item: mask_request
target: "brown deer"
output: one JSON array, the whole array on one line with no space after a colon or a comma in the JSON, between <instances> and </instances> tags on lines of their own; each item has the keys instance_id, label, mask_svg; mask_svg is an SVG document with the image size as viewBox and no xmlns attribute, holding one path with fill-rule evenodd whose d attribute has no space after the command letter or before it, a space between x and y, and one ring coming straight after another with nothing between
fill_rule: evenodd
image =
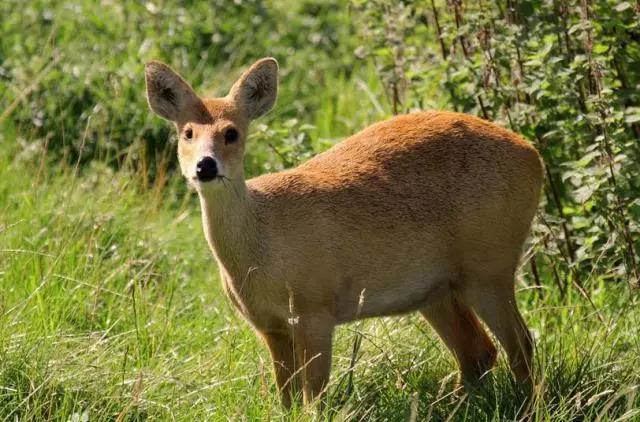
<instances>
[{"instance_id":1,"label":"brown deer","mask_svg":"<svg viewBox=\"0 0 640 422\"><path fill-rule=\"evenodd\" d=\"M277 60L268 57L254 63L223 98L201 98L173 69L155 60L146 64L146 80L149 105L155 113L174 123L179 136L178 153L181 171L199 195L205 236L219 265L223 287L235 306L264 340L273 358L276 379L283 403L288 407L301 387L305 404L320 395L328 384L332 352L332 335L336 325L357 319L420 311L458 360L464 384L474 384L495 362L496 350L479 320L483 321L504 347L516 380L531 388L532 339L515 303L514 276L524 242L537 208L542 179L541 160L536 150L516 134L484 120L459 113L432 111L403 115L370 126L296 168L245 181L243 159L250 122L266 113L277 99Z\"/></svg>"}]
</instances>

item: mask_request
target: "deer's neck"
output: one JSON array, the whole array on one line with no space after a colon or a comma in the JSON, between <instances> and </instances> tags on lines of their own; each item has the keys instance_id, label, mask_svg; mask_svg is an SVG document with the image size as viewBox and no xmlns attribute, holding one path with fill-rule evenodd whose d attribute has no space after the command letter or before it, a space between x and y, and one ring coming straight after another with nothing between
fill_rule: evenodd
<instances>
[{"instance_id":1,"label":"deer's neck","mask_svg":"<svg viewBox=\"0 0 640 422\"><path fill-rule=\"evenodd\" d=\"M225 186L217 186L209 191L199 192L202 214L204 233L211 249L225 275L235 284L242 283L253 269L258 265L257 259L260 246L257 234L257 222L252 207L251 200L244 180L237 181L227 181Z\"/></svg>"}]
</instances>

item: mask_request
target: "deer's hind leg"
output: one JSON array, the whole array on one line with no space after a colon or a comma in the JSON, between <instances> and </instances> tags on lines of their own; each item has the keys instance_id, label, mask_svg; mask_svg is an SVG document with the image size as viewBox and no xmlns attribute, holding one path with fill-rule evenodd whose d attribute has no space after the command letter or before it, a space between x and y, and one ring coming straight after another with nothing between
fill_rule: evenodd
<instances>
[{"instance_id":1,"label":"deer's hind leg","mask_svg":"<svg viewBox=\"0 0 640 422\"><path fill-rule=\"evenodd\" d=\"M495 335L503 347L509 359L510 367L517 381L528 389L532 388L532 377L533 341L530 333L517 307L514 290L513 273L499 278L493 277L481 280L465 291L464 296L467 302Z\"/></svg>"},{"instance_id":2,"label":"deer's hind leg","mask_svg":"<svg viewBox=\"0 0 640 422\"><path fill-rule=\"evenodd\" d=\"M480 379L494 364L496 357L497 351L478 319L470 307L460 300L449 290L438 300L421 309L420 311L454 355L459 365L465 386L471 386L477 383Z\"/></svg>"}]
</instances>

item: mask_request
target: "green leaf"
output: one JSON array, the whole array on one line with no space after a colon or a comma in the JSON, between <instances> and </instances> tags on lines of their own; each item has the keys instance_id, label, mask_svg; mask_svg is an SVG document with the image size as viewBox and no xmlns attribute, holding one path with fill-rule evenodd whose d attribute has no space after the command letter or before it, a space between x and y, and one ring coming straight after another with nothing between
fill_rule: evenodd
<instances>
[{"instance_id":1,"label":"green leaf","mask_svg":"<svg viewBox=\"0 0 640 422\"><path fill-rule=\"evenodd\" d=\"M640 107L628 107L625 111L625 115L624 119L625 123L630 124L640 122Z\"/></svg>"},{"instance_id":2,"label":"green leaf","mask_svg":"<svg viewBox=\"0 0 640 422\"><path fill-rule=\"evenodd\" d=\"M615 6L615 10L619 12L622 12L630 8L632 8L632 6L630 3L625 1L626 2L622 2Z\"/></svg>"},{"instance_id":3,"label":"green leaf","mask_svg":"<svg viewBox=\"0 0 640 422\"><path fill-rule=\"evenodd\" d=\"M576 201L580 203L584 203L592 196L596 189L596 186L590 185L586 185L581 187L574 191L574 196Z\"/></svg>"},{"instance_id":4,"label":"green leaf","mask_svg":"<svg viewBox=\"0 0 640 422\"><path fill-rule=\"evenodd\" d=\"M600 151L596 150L593 151L589 153L588 153L581 158L577 163L577 167L580 168L584 168L595 158L601 156Z\"/></svg>"},{"instance_id":5,"label":"green leaf","mask_svg":"<svg viewBox=\"0 0 640 422\"><path fill-rule=\"evenodd\" d=\"M609 50L609 46L607 45L598 43L598 44L595 45L593 49L593 53L597 54L601 54L605 53Z\"/></svg>"}]
</instances>

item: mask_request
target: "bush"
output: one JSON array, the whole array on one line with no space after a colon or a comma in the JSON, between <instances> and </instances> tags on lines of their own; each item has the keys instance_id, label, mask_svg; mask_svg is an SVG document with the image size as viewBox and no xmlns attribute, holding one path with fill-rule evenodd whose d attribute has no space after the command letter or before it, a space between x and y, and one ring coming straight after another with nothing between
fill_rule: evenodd
<instances>
[{"instance_id":1,"label":"bush","mask_svg":"<svg viewBox=\"0 0 640 422\"><path fill-rule=\"evenodd\" d=\"M499 122L526 137L540 150L546 165L545 200L535 227L534 254L530 258L530 281L541 285L541 279L554 280L563 293L574 283L580 291L609 279L636 285L639 276L638 243L640 208L638 190L640 181L640 78L640 7L627 2L584 0L580 2L510 1L467 3L451 0L444 4L436 2L395 2L377 1L353 1L361 17L358 26L363 45L356 50L363 60L374 61L395 113L439 105ZM439 99L436 103L428 94L433 83L438 83Z\"/></svg>"}]
</instances>

